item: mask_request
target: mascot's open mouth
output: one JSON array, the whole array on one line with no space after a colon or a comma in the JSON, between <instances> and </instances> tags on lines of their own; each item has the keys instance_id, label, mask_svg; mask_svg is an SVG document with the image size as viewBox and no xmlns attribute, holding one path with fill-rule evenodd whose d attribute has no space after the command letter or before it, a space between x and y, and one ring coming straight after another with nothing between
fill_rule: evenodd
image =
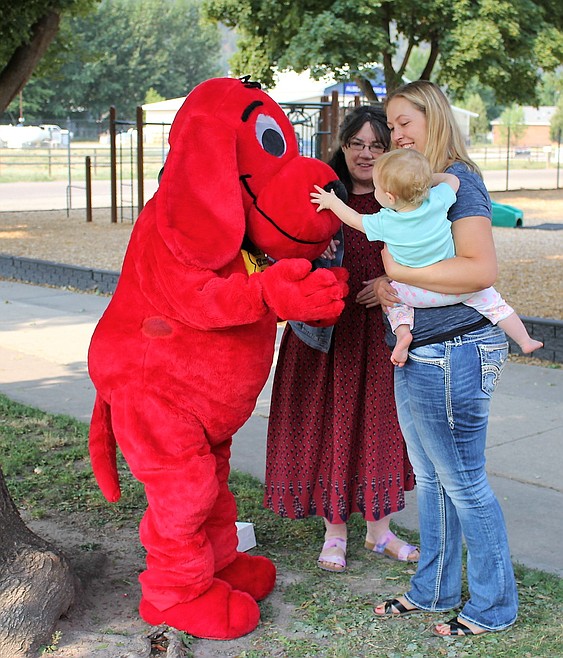
<instances>
[{"instance_id":1,"label":"mascot's open mouth","mask_svg":"<svg viewBox=\"0 0 563 658\"><path fill-rule=\"evenodd\" d=\"M298 238L290 234L283 229L268 215L259 207L256 196L253 192L247 180L252 177L251 174L244 174L239 177L240 180L248 194L251 198L254 206L259 213L278 231L288 239L298 243L311 245L320 244L326 240L314 241L309 241ZM327 191L334 189L335 194L345 202L347 199L347 193L345 187L339 180L334 180L323 187Z\"/></svg>"}]
</instances>

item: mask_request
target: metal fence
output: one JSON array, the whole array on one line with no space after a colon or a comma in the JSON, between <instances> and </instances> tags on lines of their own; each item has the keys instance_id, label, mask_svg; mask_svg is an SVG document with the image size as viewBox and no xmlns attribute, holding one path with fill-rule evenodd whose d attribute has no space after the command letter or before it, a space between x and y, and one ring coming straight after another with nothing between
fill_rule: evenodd
<instances>
[{"instance_id":1,"label":"metal fence","mask_svg":"<svg viewBox=\"0 0 563 658\"><path fill-rule=\"evenodd\" d=\"M98 142L80 142L71 130L66 144L56 147L42 147L23 149L0 148L0 182L10 182L36 180L67 180L67 211L73 208L73 190L88 188L92 180L108 180L112 183L109 204L112 212L112 221L134 221L144 204L144 181L155 181L168 153L168 136L170 124L144 123L142 110L139 106L134 120L118 118L115 108L110 108L106 131L98 123L90 132L83 125L80 134L98 134ZM559 189L563 183L560 175L563 156L562 142L551 146L511 147L509 140L505 145L480 145L469 148L470 155L483 170L489 190L497 192L524 189ZM323 97L319 103L280 103L294 127L300 151L303 155L328 160L332 152L339 126L346 112L361 102L358 96L349 104L343 105L336 90L331 97Z\"/></svg>"}]
</instances>

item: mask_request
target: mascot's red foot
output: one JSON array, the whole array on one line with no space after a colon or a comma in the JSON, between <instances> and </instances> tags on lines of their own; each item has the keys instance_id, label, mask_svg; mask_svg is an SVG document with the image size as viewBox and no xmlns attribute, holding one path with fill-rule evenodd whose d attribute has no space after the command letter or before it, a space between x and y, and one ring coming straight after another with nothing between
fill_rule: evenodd
<instances>
[{"instance_id":1,"label":"mascot's red foot","mask_svg":"<svg viewBox=\"0 0 563 658\"><path fill-rule=\"evenodd\" d=\"M238 638L254 630L258 624L260 616L259 607L252 597L247 593L235 590L225 582L214 579L212 587L203 594L190 602L177 604L163 611L159 610L142 597L139 609L141 617L148 623L154 626L166 624L196 637L215 640L228 640Z\"/></svg>"},{"instance_id":2,"label":"mascot's red foot","mask_svg":"<svg viewBox=\"0 0 563 658\"><path fill-rule=\"evenodd\" d=\"M235 589L248 593L257 601L264 599L274 588L276 577L276 569L274 565L268 558L261 556L252 556L245 553L238 553L236 558L233 562L223 569L215 574L215 578L225 581Z\"/></svg>"}]
</instances>

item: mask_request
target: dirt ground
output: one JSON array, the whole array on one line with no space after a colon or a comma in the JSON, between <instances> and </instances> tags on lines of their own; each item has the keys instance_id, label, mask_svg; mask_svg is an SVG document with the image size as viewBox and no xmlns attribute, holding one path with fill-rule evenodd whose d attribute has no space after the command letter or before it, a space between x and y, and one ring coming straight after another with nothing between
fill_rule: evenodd
<instances>
[{"instance_id":1,"label":"dirt ground","mask_svg":"<svg viewBox=\"0 0 563 658\"><path fill-rule=\"evenodd\" d=\"M499 275L496 286L508 302L522 315L549 318L563 319L563 288L561 270L563 258L563 230L534 229L535 226L563 224L563 190L495 193L491 196L496 201L518 207L524 211L524 229L493 227L499 265ZM132 228L131 222L111 223L109 209L96 209L92 223L85 222L85 210L72 210L69 217L65 211L0 212L0 253L115 271L120 269Z\"/></svg>"},{"instance_id":2,"label":"dirt ground","mask_svg":"<svg viewBox=\"0 0 563 658\"><path fill-rule=\"evenodd\" d=\"M184 653L175 634L167 631L168 651L158 651L156 639L151 644L150 635L161 630L150 627L139 618L137 608L140 595L138 575L144 567L144 556L138 540L137 527L124 527L109 534L103 530L86 530L80 520L68 519L62 526L59 520L46 519L39 521L25 519L31 530L65 550L81 579L82 589L76 604L59 623L50 656L54 658L146 658L150 655L166 655L170 657L189 655L199 658L238 656L250 648L249 639L243 638L231 642L193 641L189 653ZM562 292L563 230L535 229L542 224L563 224L563 190L551 191L498 193L492 196L497 201L524 209L524 229L493 227L500 271L497 287L521 315L563 319ZM84 211L73 211L69 218L65 212L20 212L0 213L0 253L119 271L132 227L127 223L110 224L108 210L96 210L93 223L86 223ZM283 601L278 586L267 602L275 611L275 625L287 629L290 611ZM286 572L277 579L282 584L297 576ZM3 655L0 647L0 658L13 658Z\"/></svg>"}]
</instances>

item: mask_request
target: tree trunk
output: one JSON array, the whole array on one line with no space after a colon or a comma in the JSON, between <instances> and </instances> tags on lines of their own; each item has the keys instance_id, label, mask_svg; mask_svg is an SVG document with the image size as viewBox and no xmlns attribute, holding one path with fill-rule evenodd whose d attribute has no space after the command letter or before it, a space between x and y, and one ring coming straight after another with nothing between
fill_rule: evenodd
<instances>
[{"instance_id":1,"label":"tree trunk","mask_svg":"<svg viewBox=\"0 0 563 658\"><path fill-rule=\"evenodd\" d=\"M439 45L438 41L432 38L430 51L427 62L423 71L421 74L419 79L424 80L429 80L435 65L440 52Z\"/></svg>"},{"instance_id":2,"label":"tree trunk","mask_svg":"<svg viewBox=\"0 0 563 658\"><path fill-rule=\"evenodd\" d=\"M45 15L38 20L31 30L31 39L17 48L3 70L0 73L0 113L4 112L10 103L24 87L30 78L39 61L57 34L60 22L60 14L54 11L47 11Z\"/></svg>"},{"instance_id":3,"label":"tree trunk","mask_svg":"<svg viewBox=\"0 0 563 658\"><path fill-rule=\"evenodd\" d=\"M8 492L3 474L0 468L0 559L0 658L12 658L19 657L36 658L40 645L49 643L57 621L68 609L75 599L76 582L66 559L62 553L29 530L21 518Z\"/></svg>"},{"instance_id":4,"label":"tree trunk","mask_svg":"<svg viewBox=\"0 0 563 658\"><path fill-rule=\"evenodd\" d=\"M397 74L393 67L392 58L389 53L383 53L383 66L385 78L386 88L387 94L389 94L397 88L402 82L401 78Z\"/></svg>"},{"instance_id":5,"label":"tree trunk","mask_svg":"<svg viewBox=\"0 0 563 658\"><path fill-rule=\"evenodd\" d=\"M368 100L373 102L378 101L378 97L374 90L370 80L364 76L357 76L354 80Z\"/></svg>"}]
</instances>

